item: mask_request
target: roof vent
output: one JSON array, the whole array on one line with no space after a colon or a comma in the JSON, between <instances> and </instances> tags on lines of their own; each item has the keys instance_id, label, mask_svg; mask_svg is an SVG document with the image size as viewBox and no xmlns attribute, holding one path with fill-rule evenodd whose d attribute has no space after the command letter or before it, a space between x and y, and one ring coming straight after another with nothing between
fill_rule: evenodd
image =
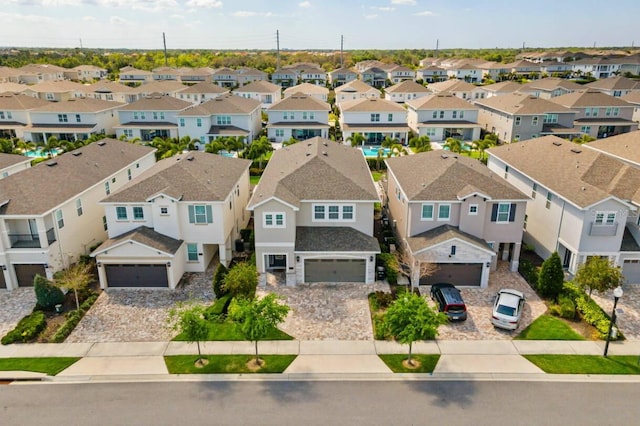
<instances>
[{"instance_id":1,"label":"roof vent","mask_svg":"<svg viewBox=\"0 0 640 426\"><path fill-rule=\"evenodd\" d=\"M328 156L328 153L326 151L322 151L322 155L324 156Z\"/></svg>"},{"instance_id":2,"label":"roof vent","mask_svg":"<svg viewBox=\"0 0 640 426\"><path fill-rule=\"evenodd\" d=\"M106 141L100 140L102 141L98 141L97 143L99 146L103 146L106 145Z\"/></svg>"},{"instance_id":3,"label":"roof vent","mask_svg":"<svg viewBox=\"0 0 640 426\"><path fill-rule=\"evenodd\" d=\"M560 146L563 144L561 143L563 142L555 141L553 143L554 146Z\"/></svg>"},{"instance_id":4,"label":"roof vent","mask_svg":"<svg viewBox=\"0 0 640 426\"><path fill-rule=\"evenodd\" d=\"M446 159L448 158L448 155L444 154L443 155L442 153L441 158Z\"/></svg>"},{"instance_id":5,"label":"roof vent","mask_svg":"<svg viewBox=\"0 0 640 426\"><path fill-rule=\"evenodd\" d=\"M193 156L189 156L185 159L188 161L193 161L194 159L194 157Z\"/></svg>"},{"instance_id":6,"label":"roof vent","mask_svg":"<svg viewBox=\"0 0 640 426\"><path fill-rule=\"evenodd\" d=\"M76 151L72 152L72 155L77 157L83 154L82 153L81 151L80 151Z\"/></svg>"},{"instance_id":7,"label":"roof vent","mask_svg":"<svg viewBox=\"0 0 640 426\"><path fill-rule=\"evenodd\" d=\"M582 152L579 148L573 148L572 147L571 152L578 154Z\"/></svg>"},{"instance_id":8,"label":"roof vent","mask_svg":"<svg viewBox=\"0 0 640 426\"><path fill-rule=\"evenodd\" d=\"M58 164L57 161L53 160L54 161L48 161L46 164L47 166L52 167L57 165Z\"/></svg>"},{"instance_id":9,"label":"roof vent","mask_svg":"<svg viewBox=\"0 0 640 426\"><path fill-rule=\"evenodd\" d=\"M324 146L328 146L327 142L326 141L324 142L323 143Z\"/></svg>"},{"instance_id":10,"label":"roof vent","mask_svg":"<svg viewBox=\"0 0 640 426\"><path fill-rule=\"evenodd\" d=\"M310 156L312 154L308 152L307 151L306 156Z\"/></svg>"}]
</instances>

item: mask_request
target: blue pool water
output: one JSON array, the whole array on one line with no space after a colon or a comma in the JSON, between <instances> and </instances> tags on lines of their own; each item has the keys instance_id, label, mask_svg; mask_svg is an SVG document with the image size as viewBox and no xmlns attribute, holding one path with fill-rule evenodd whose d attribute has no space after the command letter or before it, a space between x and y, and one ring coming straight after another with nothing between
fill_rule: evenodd
<instances>
[{"instance_id":1,"label":"blue pool water","mask_svg":"<svg viewBox=\"0 0 640 426\"><path fill-rule=\"evenodd\" d=\"M233 152L228 152L223 150L218 152L219 155L227 157L236 157L237 155L237 153Z\"/></svg>"},{"instance_id":2,"label":"blue pool water","mask_svg":"<svg viewBox=\"0 0 640 426\"><path fill-rule=\"evenodd\" d=\"M471 145L467 143L463 143L462 146L462 150L465 151L471 151ZM449 148L447 147L442 148L445 150L449 150Z\"/></svg>"},{"instance_id":3,"label":"blue pool water","mask_svg":"<svg viewBox=\"0 0 640 426\"><path fill-rule=\"evenodd\" d=\"M379 149L383 151L383 156L385 157L389 154L390 150L389 148L383 148L380 146L367 146L369 147L365 147L361 148L365 157L377 157Z\"/></svg>"},{"instance_id":4,"label":"blue pool water","mask_svg":"<svg viewBox=\"0 0 640 426\"><path fill-rule=\"evenodd\" d=\"M31 158L43 158L48 157L48 152L44 152L39 148L37 149L24 152L23 156L24 155ZM52 156L59 155L62 151L62 149L57 148L52 151Z\"/></svg>"}]
</instances>

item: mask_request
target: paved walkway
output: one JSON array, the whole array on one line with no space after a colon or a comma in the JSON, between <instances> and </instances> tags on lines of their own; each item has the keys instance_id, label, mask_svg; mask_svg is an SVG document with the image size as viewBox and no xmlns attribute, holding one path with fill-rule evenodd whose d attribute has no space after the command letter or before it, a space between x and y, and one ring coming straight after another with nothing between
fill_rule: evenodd
<instances>
[{"instance_id":1,"label":"paved walkway","mask_svg":"<svg viewBox=\"0 0 640 426\"><path fill-rule=\"evenodd\" d=\"M5 290L0 291L0 338L13 329L18 322L32 311L35 305L36 301L34 289L30 287L23 287L11 291Z\"/></svg>"},{"instance_id":2,"label":"paved walkway","mask_svg":"<svg viewBox=\"0 0 640 426\"><path fill-rule=\"evenodd\" d=\"M617 307L617 319L616 323L624 335L627 340L640 340L640 285L635 284L623 286L624 292L622 298L620 298ZM603 309L606 313L611 314L613 307L614 298L611 290L603 294L592 292L592 297Z\"/></svg>"}]
</instances>

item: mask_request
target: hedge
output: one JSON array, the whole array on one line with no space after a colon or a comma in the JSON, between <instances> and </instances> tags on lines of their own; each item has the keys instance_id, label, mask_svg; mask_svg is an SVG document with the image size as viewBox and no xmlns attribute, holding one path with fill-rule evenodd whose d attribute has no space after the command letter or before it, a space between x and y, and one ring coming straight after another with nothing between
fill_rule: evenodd
<instances>
[{"instance_id":1,"label":"hedge","mask_svg":"<svg viewBox=\"0 0 640 426\"><path fill-rule=\"evenodd\" d=\"M37 310L21 319L14 329L8 332L0 341L4 346L15 342L27 342L38 336L41 331L45 329L46 323L45 314L41 311Z\"/></svg>"},{"instance_id":2,"label":"hedge","mask_svg":"<svg viewBox=\"0 0 640 426\"><path fill-rule=\"evenodd\" d=\"M385 271L387 278L388 283L392 285L397 284L397 278L399 270L399 264L397 259L394 254L388 253L382 253L377 255L378 261L381 265L385 267Z\"/></svg>"},{"instance_id":3,"label":"hedge","mask_svg":"<svg viewBox=\"0 0 640 426\"><path fill-rule=\"evenodd\" d=\"M217 320L226 314L232 298L232 294L226 294L221 297L217 299L214 303L205 310L204 315L205 319L210 320Z\"/></svg>"},{"instance_id":4,"label":"hedge","mask_svg":"<svg viewBox=\"0 0 640 426\"><path fill-rule=\"evenodd\" d=\"M96 301L99 295L93 294L86 299L80 306L80 309L71 311L66 314L66 321L49 340L52 343L61 343L69 336L86 313Z\"/></svg>"},{"instance_id":5,"label":"hedge","mask_svg":"<svg viewBox=\"0 0 640 426\"><path fill-rule=\"evenodd\" d=\"M575 284L571 282L565 282L563 289L563 294L567 296L573 300L577 309L582 315L583 320L596 328L599 339L606 339L610 324L610 318L608 314L603 311L601 307ZM618 332L617 339L621 339L623 337L621 332Z\"/></svg>"}]
</instances>

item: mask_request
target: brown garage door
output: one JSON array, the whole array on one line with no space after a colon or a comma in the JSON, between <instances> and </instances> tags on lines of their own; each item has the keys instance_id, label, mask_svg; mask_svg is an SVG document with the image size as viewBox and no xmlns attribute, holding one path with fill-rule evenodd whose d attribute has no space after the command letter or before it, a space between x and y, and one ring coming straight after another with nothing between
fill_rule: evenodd
<instances>
[{"instance_id":1,"label":"brown garage door","mask_svg":"<svg viewBox=\"0 0 640 426\"><path fill-rule=\"evenodd\" d=\"M46 273L45 268L43 264L14 264L14 267L19 287L29 287L33 286L33 281L36 274L46 277Z\"/></svg>"},{"instance_id":2,"label":"brown garage door","mask_svg":"<svg viewBox=\"0 0 640 426\"><path fill-rule=\"evenodd\" d=\"M106 265L107 287L168 287L168 283L167 268L165 264L116 264L114 265Z\"/></svg>"},{"instance_id":3,"label":"brown garage door","mask_svg":"<svg viewBox=\"0 0 640 426\"><path fill-rule=\"evenodd\" d=\"M451 264L437 264L438 270L429 277L425 277L420 280L420 285L429 285L434 283L443 282L450 283L459 286L481 286L482 268L482 263L453 263Z\"/></svg>"},{"instance_id":4,"label":"brown garage door","mask_svg":"<svg viewBox=\"0 0 640 426\"><path fill-rule=\"evenodd\" d=\"M361 259L308 259L304 261L305 273L305 282L309 283L318 282L365 282L366 278L366 261Z\"/></svg>"}]
</instances>

